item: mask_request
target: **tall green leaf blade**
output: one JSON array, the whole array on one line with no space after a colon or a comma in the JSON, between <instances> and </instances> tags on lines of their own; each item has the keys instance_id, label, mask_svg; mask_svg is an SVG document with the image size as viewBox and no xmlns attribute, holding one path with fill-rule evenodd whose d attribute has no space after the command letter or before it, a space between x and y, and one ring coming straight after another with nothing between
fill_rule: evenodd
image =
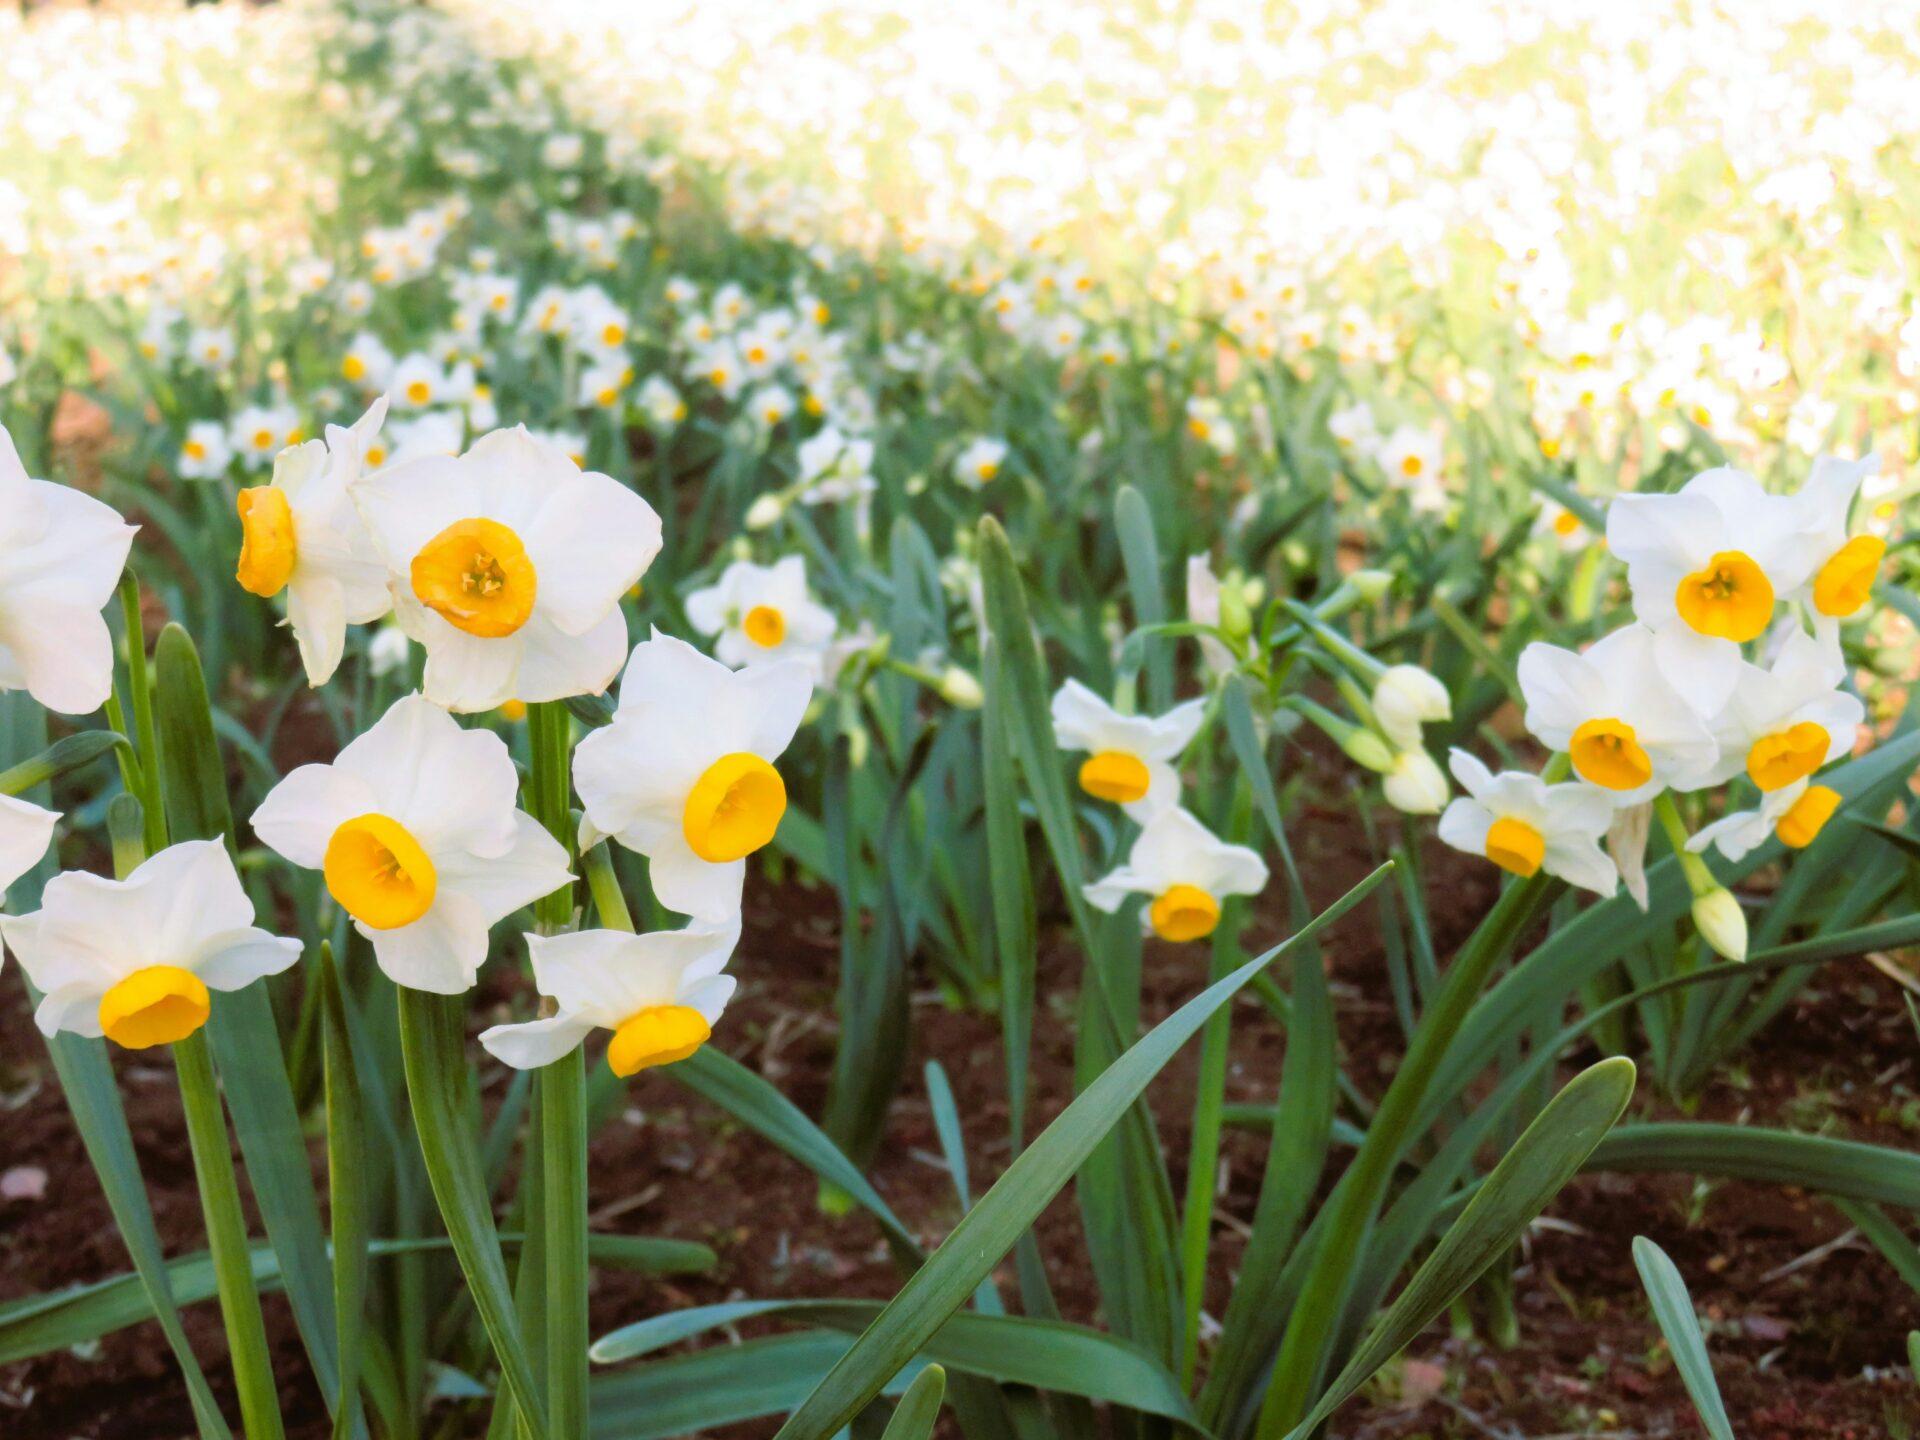
<instances>
[{"instance_id":1,"label":"tall green leaf blade","mask_svg":"<svg viewBox=\"0 0 1920 1440\"><path fill-rule=\"evenodd\" d=\"M335 1436L340 1440L352 1434L359 1412L360 1344L367 1279L369 1227L365 1117L344 1001L330 943L320 946L317 982L321 988L323 1064L334 1302L340 1371L338 1397L334 1407Z\"/></svg>"},{"instance_id":2,"label":"tall green leaf blade","mask_svg":"<svg viewBox=\"0 0 1920 1440\"><path fill-rule=\"evenodd\" d=\"M1675 1365L1711 1440L1736 1440L1719 1392L1691 1297L1679 1270L1659 1246L1642 1235L1632 1241L1633 1258L1647 1292L1657 1324L1667 1340Z\"/></svg>"},{"instance_id":3,"label":"tall green leaf blade","mask_svg":"<svg viewBox=\"0 0 1920 1440\"><path fill-rule=\"evenodd\" d=\"M938 1364L929 1364L907 1389L882 1435L882 1440L928 1440L938 1417L945 1392L945 1372Z\"/></svg>"},{"instance_id":4,"label":"tall green leaf blade","mask_svg":"<svg viewBox=\"0 0 1920 1440\"><path fill-rule=\"evenodd\" d=\"M1585 1167L1593 1171L1689 1173L1804 1187L1818 1193L1920 1210L1920 1155L1864 1143L1752 1127L1696 1122L1665 1122L1625 1126L1605 1139Z\"/></svg>"},{"instance_id":5,"label":"tall green leaf blade","mask_svg":"<svg viewBox=\"0 0 1920 1440\"><path fill-rule=\"evenodd\" d=\"M1087 1087L1010 1167L909 1281L778 1433L787 1440L823 1440L849 1421L926 1343L1080 1167L1174 1053L1223 1005L1270 962L1344 914L1387 875L1392 867L1382 866L1321 915L1308 928L1209 987L1164 1020Z\"/></svg>"}]
</instances>

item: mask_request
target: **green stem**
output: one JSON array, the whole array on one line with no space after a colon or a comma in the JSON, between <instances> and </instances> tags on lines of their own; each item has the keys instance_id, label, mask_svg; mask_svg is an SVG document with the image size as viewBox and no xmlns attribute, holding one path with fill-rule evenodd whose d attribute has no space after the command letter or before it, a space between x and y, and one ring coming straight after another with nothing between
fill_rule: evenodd
<instances>
[{"instance_id":1,"label":"green stem","mask_svg":"<svg viewBox=\"0 0 1920 1440\"><path fill-rule=\"evenodd\" d=\"M146 829L145 841L148 854L154 854L168 845L166 819L160 790L161 782L155 721L138 581L130 567L121 578L120 591L124 618L130 694L139 753Z\"/></svg>"},{"instance_id":2,"label":"green stem","mask_svg":"<svg viewBox=\"0 0 1920 1440\"><path fill-rule=\"evenodd\" d=\"M247 1440L279 1440L284 1434L263 1317L253 1278L250 1249L227 1130L205 1033L202 1028L172 1047L223 1316Z\"/></svg>"},{"instance_id":3,"label":"green stem","mask_svg":"<svg viewBox=\"0 0 1920 1440\"><path fill-rule=\"evenodd\" d=\"M1495 967L1561 887L1542 872L1511 885L1454 960L1438 992L1414 1034L1407 1053L1330 1205L1326 1231L1314 1254L1283 1338L1258 1426L1259 1440L1282 1440L1304 1417L1319 1383L1328 1343L1336 1334L1359 1257L1397 1161L1405 1149L1429 1087L1447 1051Z\"/></svg>"},{"instance_id":4,"label":"green stem","mask_svg":"<svg viewBox=\"0 0 1920 1440\"><path fill-rule=\"evenodd\" d=\"M600 924L604 928L633 934L635 927L613 865L610 844L604 843L588 851L583 859L586 878Z\"/></svg>"},{"instance_id":5,"label":"green stem","mask_svg":"<svg viewBox=\"0 0 1920 1440\"><path fill-rule=\"evenodd\" d=\"M1689 833L1679 813L1671 791L1660 793L1653 803L1654 814L1659 821L1694 896L1698 898L1720 887L1702 858L1687 849Z\"/></svg>"}]
</instances>

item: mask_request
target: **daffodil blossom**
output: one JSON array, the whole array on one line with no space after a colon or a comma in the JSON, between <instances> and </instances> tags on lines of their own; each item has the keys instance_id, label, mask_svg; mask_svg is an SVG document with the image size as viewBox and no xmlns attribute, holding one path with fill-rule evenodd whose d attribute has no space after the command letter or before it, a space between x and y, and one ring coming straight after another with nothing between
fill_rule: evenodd
<instances>
[{"instance_id":1,"label":"daffodil blossom","mask_svg":"<svg viewBox=\"0 0 1920 1440\"><path fill-rule=\"evenodd\" d=\"M114 657L112 637L101 612L117 586L136 530L107 505L70 487L29 477L4 426L0 426L0 691L25 688L43 707L76 716L99 709L111 694Z\"/></svg>"},{"instance_id":2,"label":"daffodil blossom","mask_svg":"<svg viewBox=\"0 0 1920 1440\"><path fill-rule=\"evenodd\" d=\"M533 818L515 807L519 779L505 742L488 730L464 730L449 714L421 696L398 700L378 722L341 751L333 764L302 765L273 788L251 819L258 839L295 865L322 871L329 892L371 943L379 966L398 984L444 995L469 989L487 955L490 926L569 881L565 849Z\"/></svg>"},{"instance_id":3,"label":"daffodil blossom","mask_svg":"<svg viewBox=\"0 0 1920 1440\"><path fill-rule=\"evenodd\" d=\"M1545 746L1567 752L1579 777L1609 792L1617 806L1632 805L1651 798L1670 785L1683 790L1695 788L1718 758L1718 749L1695 709L1663 678L1654 660L1656 636L1643 625L1631 624L1613 632L1580 654L1538 641L1527 646L1519 658L1518 678L1526 704L1525 725Z\"/></svg>"},{"instance_id":4,"label":"daffodil blossom","mask_svg":"<svg viewBox=\"0 0 1920 1440\"><path fill-rule=\"evenodd\" d=\"M44 889L41 910L17 917L0 917L0 932L43 997L34 1017L42 1033L106 1037L128 1049L141 1049L186 1039L208 1020L211 991L234 991L294 964L302 951L300 941L275 937L254 924L254 910L222 841L181 842L147 859L122 882L76 871L55 876Z\"/></svg>"},{"instance_id":5,"label":"daffodil blossom","mask_svg":"<svg viewBox=\"0 0 1920 1440\"><path fill-rule=\"evenodd\" d=\"M1774 617L1776 602L1805 581L1809 572L1809 550L1801 541L1802 509L1793 499L1771 495L1747 473L1724 466L1701 473L1672 495L1618 495L1608 508L1608 546L1626 563L1636 617L1656 634L1655 657L1662 674L1702 715L1714 715L1726 702L1738 678L1741 644L1763 636Z\"/></svg>"},{"instance_id":6,"label":"daffodil blossom","mask_svg":"<svg viewBox=\"0 0 1920 1440\"><path fill-rule=\"evenodd\" d=\"M785 784L773 764L793 738L812 696L813 678L806 665L786 660L733 671L687 644L658 632L635 647L620 683L618 705L611 723L587 736L575 751L574 780L585 811L584 842L606 834L650 859L650 880L662 906L717 924L734 918L740 907L747 857L771 841L786 808Z\"/></svg>"},{"instance_id":7,"label":"daffodil blossom","mask_svg":"<svg viewBox=\"0 0 1920 1440\"><path fill-rule=\"evenodd\" d=\"M743 559L728 564L716 584L689 593L684 604L689 622L704 635L719 636L713 650L719 661L735 669L776 660L792 659L807 664L818 681L825 650L836 631L833 613L812 599L808 589L804 556L792 554L767 567Z\"/></svg>"},{"instance_id":8,"label":"daffodil blossom","mask_svg":"<svg viewBox=\"0 0 1920 1440\"><path fill-rule=\"evenodd\" d=\"M1605 793L1583 783L1548 784L1536 775L1511 771L1495 775L1475 756L1456 748L1450 752L1450 769L1468 794L1451 801L1439 822L1439 838L1461 851L1482 856L1512 874L1527 878L1541 871L1601 895L1611 895L1617 887L1617 868L1598 843L1612 825L1616 808Z\"/></svg>"},{"instance_id":9,"label":"daffodil blossom","mask_svg":"<svg viewBox=\"0 0 1920 1440\"><path fill-rule=\"evenodd\" d=\"M1131 818L1143 822L1178 803L1182 784L1173 764L1193 741L1204 716L1205 702L1198 699L1179 704L1160 717L1122 715L1077 680L1068 680L1053 697L1051 709L1056 744L1063 750L1085 752L1090 756L1080 767L1078 777L1082 790L1096 798L1118 803Z\"/></svg>"},{"instance_id":10,"label":"daffodil blossom","mask_svg":"<svg viewBox=\"0 0 1920 1440\"><path fill-rule=\"evenodd\" d=\"M1721 760L1704 776L1704 784L1718 784L1744 771L1762 792L1771 793L1801 780L1849 752L1865 712L1861 699L1838 688L1845 665L1818 640L1797 628L1789 635L1770 668L1741 662L1738 683L1724 710L1711 723Z\"/></svg>"},{"instance_id":11,"label":"daffodil blossom","mask_svg":"<svg viewBox=\"0 0 1920 1440\"><path fill-rule=\"evenodd\" d=\"M696 922L682 930L638 934L602 929L545 937L529 933L527 939L537 988L556 1002L556 1014L533 1021L493 1026L479 1035L481 1045L502 1062L519 1069L539 1068L571 1052L596 1028L613 1032L606 1058L611 1069L622 1078L688 1057L708 1039L737 983L733 977L722 973L741 934L737 919L717 926Z\"/></svg>"},{"instance_id":12,"label":"daffodil blossom","mask_svg":"<svg viewBox=\"0 0 1920 1440\"><path fill-rule=\"evenodd\" d=\"M45 853L51 841L60 815L15 797L0 795L0 901L9 886L33 867Z\"/></svg>"},{"instance_id":13,"label":"daffodil blossom","mask_svg":"<svg viewBox=\"0 0 1920 1440\"><path fill-rule=\"evenodd\" d=\"M1816 459L1807 482L1793 499L1801 512L1801 530L1807 550L1807 579L1792 597L1804 601L1811 612L1816 634L1829 648L1837 648L1839 624L1856 615L1867 602L1887 547L1884 539L1867 533L1848 538L1848 517L1860 485L1880 468L1877 454L1850 462L1824 455Z\"/></svg>"},{"instance_id":14,"label":"daffodil blossom","mask_svg":"<svg viewBox=\"0 0 1920 1440\"><path fill-rule=\"evenodd\" d=\"M430 700L458 711L486 711L514 698L530 703L603 692L619 670L627 633L618 601L643 575L662 545L661 521L645 500L609 476L580 470L566 454L519 428L491 432L459 458L430 456L395 464L351 488L390 573L397 622L428 650L423 689Z\"/></svg>"},{"instance_id":15,"label":"daffodil blossom","mask_svg":"<svg viewBox=\"0 0 1920 1440\"><path fill-rule=\"evenodd\" d=\"M382 397L350 428L328 425L325 440L314 440L279 452L271 484L240 491L236 501L244 536L235 577L243 588L266 599L286 592L288 618L311 686L322 686L332 677L344 653L347 626L374 622L393 609L386 570L349 495L386 415L387 401Z\"/></svg>"},{"instance_id":16,"label":"daffodil blossom","mask_svg":"<svg viewBox=\"0 0 1920 1440\"><path fill-rule=\"evenodd\" d=\"M1787 848L1804 848L1812 843L1842 803L1842 796L1832 788L1802 779L1764 794L1758 808L1732 812L1705 826L1688 839L1687 849L1698 854L1715 845L1728 860L1737 862L1776 833Z\"/></svg>"},{"instance_id":17,"label":"daffodil blossom","mask_svg":"<svg viewBox=\"0 0 1920 1440\"><path fill-rule=\"evenodd\" d=\"M1083 892L1088 902L1105 913L1114 913L1131 893L1152 897L1141 916L1144 931L1175 942L1203 939L1217 927L1224 897L1256 894L1266 886L1268 869L1256 851L1219 840L1191 813L1175 805L1150 819L1134 842L1126 864L1087 886Z\"/></svg>"}]
</instances>

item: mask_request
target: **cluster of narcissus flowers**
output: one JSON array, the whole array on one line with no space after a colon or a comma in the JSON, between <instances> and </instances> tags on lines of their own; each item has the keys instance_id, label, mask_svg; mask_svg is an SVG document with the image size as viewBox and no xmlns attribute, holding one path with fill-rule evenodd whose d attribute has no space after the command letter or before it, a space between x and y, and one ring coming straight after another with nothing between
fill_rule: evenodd
<instances>
[{"instance_id":1,"label":"cluster of narcissus flowers","mask_svg":"<svg viewBox=\"0 0 1920 1440\"><path fill-rule=\"evenodd\" d=\"M1706 471L1672 494L1626 494L1612 501L1607 520L1608 547L1625 565L1636 619L1579 653L1537 641L1522 652L1518 669L1527 727L1541 743L1564 757L1565 784L1513 772L1496 776L1458 751L1452 768L1469 794L1453 802L1440 822L1443 839L1524 877L1541 870L1594 891L1611 894L1620 878L1644 906L1643 849L1655 814L1680 850L1702 934L1721 954L1743 959L1746 929L1740 911L1698 856L1711 846L1735 862L1771 836L1796 849L1810 844L1841 804L1841 795L1816 781L1820 769L1852 751L1865 710L1848 689L1839 630L1864 615L1885 546L1876 536L1848 534L1849 514L1862 481L1875 467L1872 457L1858 463L1821 459L1797 494L1773 495L1746 473L1727 468ZM1743 778L1759 799L1688 836L1670 798Z\"/></svg>"},{"instance_id":2,"label":"cluster of narcissus flowers","mask_svg":"<svg viewBox=\"0 0 1920 1440\"><path fill-rule=\"evenodd\" d=\"M507 745L493 730L463 728L454 712L604 693L626 661L614 718L575 751L572 776L586 812L582 843L611 839L648 856L656 899L692 919L685 930L643 935L604 931L529 936L537 982L558 1008L547 1018L488 1029L482 1043L513 1066L549 1064L598 1027L612 1031L608 1061L621 1076L689 1056L708 1036L734 985L723 972L738 939L746 857L770 842L787 806L777 761L804 717L827 636L794 566L730 572L698 612L754 649L738 672L659 632L628 651L621 602L660 549L660 521L640 497L517 429L486 435L461 457L424 457L369 474L364 461L384 415L378 403L359 424L281 453L272 484L241 492L240 583L259 596L287 595L287 614L312 680L323 684L339 661L346 625L379 619L390 607L427 652L425 693L403 697L328 764L303 765L279 781L250 819L256 837L293 865L317 871L391 980L412 989L457 995L474 985L496 923L572 882L568 846L517 805L520 779ZM294 963L301 946L259 930L227 849L217 841L173 844L117 882L76 872L49 882L41 911L4 920L5 939L45 997L37 1016L43 1030L106 1036L131 1049L187 1039L209 1018L209 990L234 990ZM114 653L101 611L118 581L132 533L108 507L68 488L28 478L0 429L0 688L24 688L52 709L98 709L110 691ZM14 880L45 853L57 817L11 799L0 807L0 884Z\"/></svg>"}]
</instances>

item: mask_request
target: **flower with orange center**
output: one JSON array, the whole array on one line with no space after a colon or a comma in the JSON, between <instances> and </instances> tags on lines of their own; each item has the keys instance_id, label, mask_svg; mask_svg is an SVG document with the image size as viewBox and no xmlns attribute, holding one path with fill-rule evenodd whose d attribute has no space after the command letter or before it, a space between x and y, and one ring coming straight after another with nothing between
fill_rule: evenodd
<instances>
[{"instance_id":1,"label":"flower with orange center","mask_svg":"<svg viewBox=\"0 0 1920 1440\"><path fill-rule=\"evenodd\" d=\"M817 681L824 672L825 655L837 629L833 613L811 598L804 557L792 554L767 567L742 559L729 564L714 585L691 592L686 599L687 618L698 632L716 637L713 654L724 664L736 669L779 659L805 662Z\"/></svg>"},{"instance_id":2,"label":"flower with orange center","mask_svg":"<svg viewBox=\"0 0 1920 1440\"><path fill-rule=\"evenodd\" d=\"M1835 789L1801 780L1765 794L1758 808L1732 812L1700 829L1688 841L1688 850L1698 853L1713 845L1730 861L1738 862L1773 835L1788 849L1804 849L1814 842L1844 801Z\"/></svg>"},{"instance_id":3,"label":"flower with orange center","mask_svg":"<svg viewBox=\"0 0 1920 1440\"><path fill-rule=\"evenodd\" d=\"M618 602L642 577L661 546L660 519L640 496L608 476L580 469L560 446L518 428L492 432L458 458L428 454L392 464L353 485L352 495L392 578L396 620L427 652L424 691L435 702L465 713L492 710L512 698L531 703L604 692L626 652L626 623Z\"/></svg>"},{"instance_id":4,"label":"flower with orange center","mask_svg":"<svg viewBox=\"0 0 1920 1440\"><path fill-rule=\"evenodd\" d=\"M814 677L806 665L790 660L753 665L736 672L656 630L653 638L636 646L620 684L620 701L611 723L587 736L575 752L574 778L586 815L582 845L608 835L648 857L655 895L669 909L712 923L725 923L738 914L747 858L771 841L786 810L786 788L774 764L791 740L811 699Z\"/></svg>"},{"instance_id":5,"label":"flower with orange center","mask_svg":"<svg viewBox=\"0 0 1920 1440\"><path fill-rule=\"evenodd\" d=\"M489 926L570 882L566 852L535 820L515 807L520 780L505 743L490 730L465 730L447 713L418 695L399 700L376 724L342 750L334 763L301 766L276 785L251 819L259 840L294 864L322 872L328 892L372 945L376 960L395 983L448 995L468 989L487 953Z\"/></svg>"},{"instance_id":6,"label":"flower with orange center","mask_svg":"<svg viewBox=\"0 0 1920 1440\"><path fill-rule=\"evenodd\" d=\"M1845 677L1845 666L1839 655L1805 632L1796 630L1786 639L1770 667L1742 663L1734 694L1711 724L1722 758L1704 779L1714 785L1744 772L1759 789L1769 793L1790 786L1850 751L1866 712L1860 699L1839 688Z\"/></svg>"},{"instance_id":7,"label":"flower with orange center","mask_svg":"<svg viewBox=\"0 0 1920 1440\"><path fill-rule=\"evenodd\" d=\"M1187 701L1159 717L1122 715L1077 680L1068 680L1054 696L1051 711L1056 744L1063 750L1085 752L1088 756L1077 771L1081 790L1097 799L1120 804L1133 819L1144 821L1179 802L1180 782L1175 764L1193 739L1204 716L1204 700Z\"/></svg>"},{"instance_id":8,"label":"flower with orange center","mask_svg":"<svg viewBox=\"0 0 1920 1440\"><path fill-rule=\"evenodd\" d=\"M1541 871L1604 896L1614 894L1618 881L1616 866L1599 844L1613 822L1615 808L1609 796L1581 782L1549 785L1535 775L1514 771L1494 775L1470 753L1456 748L1450 755L1450 769L1467 793L1449 803L1439 822L1440 839L1464 852L1480 856L1515 876L1529 877Z\"/></svg>"},{"instance_id":9,"label":"flower with orange center","mask_svg":"<svg viewBox=\"0 0 1920 1440\"><path fill-rule=\"evenodd\" d=\"M43 1033L107 1037L127 1049L143 1049L184 1040L208 1021L213 991L232 992L294 964L302 951L300 941L278 938L254 925L254 911L223 841L187 841L160 851L119 882L80 872L61 873L45 885L41 910L17 917L0 917L0 933L43 996L34 1019Z\"/></svg>"},{"instance_id":10,"label":"flower with orange center","mask_svg":"<svg viewBox=\"0 0 1920 1440\"><path fill-rule=\"evenodd\" d=\"M1176 943L1205 939L1218 925L1224 900L1231 895L1255 895L1265 887L1269 871L1257 853L1246 847L1222 842L1190 813L1176 805L1154 814L1135 839L1126 863L1083 889L1087 902L1105 913L1114 913L1129 896L1137 894L1149 897L1140 919L1145 932Z\"/></svg>"},{"instance_id":11,"label":"flower with orange center","mask_svg":"<svg viewBox=\"0 0 1920 1440\"><path fill-rule=\"evenodd\" d=\"M694 922L684 930L638 934L609 930L591 930L548 937L527 935L537 989L555 1000L555 1013L539 1020L491 1027L480 1035L481 1044L497 1058L518 1069L540 1068L569 1053L596 1029L611 1031L607 1054L608 1067L621 1078L690 1057L709 1037L737 983L723 971L739 939L738 919L717 926Z\"/></svg>"}]
</instances>

